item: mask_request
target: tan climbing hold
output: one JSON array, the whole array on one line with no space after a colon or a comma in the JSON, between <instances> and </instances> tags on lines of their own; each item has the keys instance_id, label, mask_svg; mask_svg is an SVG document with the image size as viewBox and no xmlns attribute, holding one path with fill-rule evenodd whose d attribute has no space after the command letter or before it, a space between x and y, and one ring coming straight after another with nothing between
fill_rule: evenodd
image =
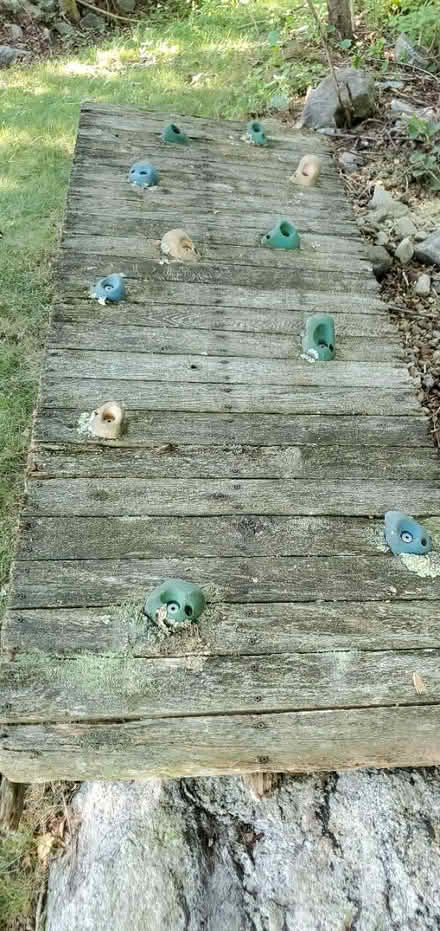
<instances>
[{"instance_id":1,"label":"tan climbing hold","mask_svg":"<svg viewBox=\"0 0 440 931\"><path fill-rule=\"evenodd\" d=\"M93 411L90 417L89 427L90 433L100 438L113 439L118 438L121 434L124 417L124 410L121 404L115 401L110 401Z\"/></svg>"},{"instance_id":2,"label":"tan climbing hold","mask_svg":"<svg viewBox=\"0 0 440 931\"><path fill-rule=\"evenodd\" d=\"M290 180L298 184L305 186L311 186L317 183L319 179L321 167L321 161L319 157L312 154L304 155L300 161L297 169L294 175L292 175Z\"/></svg>"},{"instance_id":3,"label":"tan climbing hold","mask_svg":"<svg viewBox=\"0 0 440 931\"><path fill-rule=\"evenodd\" d=\"M161 241L160 246L162 253L176 260L183 261L197 261L198 255L191 238L185 230L179 229L174 229L166 232Z\"/></svg>"}]
</instances>

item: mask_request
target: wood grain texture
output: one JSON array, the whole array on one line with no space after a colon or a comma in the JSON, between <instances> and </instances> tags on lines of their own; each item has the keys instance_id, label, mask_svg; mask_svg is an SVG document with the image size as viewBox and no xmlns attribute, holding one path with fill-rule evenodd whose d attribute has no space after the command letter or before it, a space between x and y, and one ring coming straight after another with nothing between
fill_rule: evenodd
<instances>
[{"instance_id":1,"label":"wood grain texture","mask_svg":"<svg viewBox=\"0 0 440 931\"><path fill-rule=\"evenodd\" d=\"M76 723L1 727L0 736L0 765L5 773L31 781L46 781L49 772L55 779L79 780L88 779L123 779L191 777L261 771L288 771L303 772L364 767L428 766L440 764L440 711L438 704L413 707L383 707L273 714L255 714L225 716L151 719L111 724Z\"/></svg>"},{"instance_id":2,"label":"wood grain texture","mask_svg":"<svg viewBox=\"0 0 440 931\"><path fill-rule=\"evenodd\" d=\"M13 831L17 830L20 822L23 810L25 794L27 787L26 783L11 782L8 778L0 776L0 830Z\"/></svg>"}]
</instances>

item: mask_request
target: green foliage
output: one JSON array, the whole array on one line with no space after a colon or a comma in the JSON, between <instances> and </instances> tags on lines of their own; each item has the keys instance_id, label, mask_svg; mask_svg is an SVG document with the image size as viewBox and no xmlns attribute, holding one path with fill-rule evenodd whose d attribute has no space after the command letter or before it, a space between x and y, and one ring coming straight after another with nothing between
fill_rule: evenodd
<instances>
[{"instance_id":1,"label":"green foliage","mask_svg":"<svg viewBox=\"0 0 440 931\"><path fill-rule=\"evenodd\" d=\"M416 2L409 3L399 12L391 16L390 21L391 26L398 32L405 32L412 41L429 49L440 49L440 11L438 0L426 0L422 2Z\"/></svg>"},{"instance_id":2,"label":"green foliage","mask_svg":"<svg viewBox=\"0 0 440 931\"><path fill-rule=\"evenodd\" d=\"M0 931L5 931L18 915L26 919L32 914L32 902L36 889L37 877L33 870L23 865L23 858L32 856L34 849L34 842L32 832L26 825L21 827L19 831L0 838Z\"/></svg>"},{"instance_id":3,"label":"green foliage","mask_svg":"<svg viewBox=\"0 0 440 931\"><path fill-rule=\"evenodd\" d=\"M431 190L440 191L440 144L435 141L440 133L440 123L423 119L414 114L408 121L407 129L408 137L412 142L420 144L418 148L410 154L409 159L410 172L412 177L428 184Z\"/></svg>"}]
</instances>

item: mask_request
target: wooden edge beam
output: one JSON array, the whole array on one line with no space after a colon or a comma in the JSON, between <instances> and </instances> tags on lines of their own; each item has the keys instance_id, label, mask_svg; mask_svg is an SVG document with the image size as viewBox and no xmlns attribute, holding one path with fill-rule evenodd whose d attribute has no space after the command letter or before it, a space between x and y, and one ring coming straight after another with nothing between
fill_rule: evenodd
<instances>
[{"instance_id":1,"label":"wooden edge beam","mask_svg":"<svg viewBox=\"0 0 440 931\"><path fill-rule=\"evenodd\" d=\"M19 783L10 781L5 775L1 778L0 793L0 830L15 831L18 829L23 810L25 795L28 783Z\"/></svg>"}]
</instances>

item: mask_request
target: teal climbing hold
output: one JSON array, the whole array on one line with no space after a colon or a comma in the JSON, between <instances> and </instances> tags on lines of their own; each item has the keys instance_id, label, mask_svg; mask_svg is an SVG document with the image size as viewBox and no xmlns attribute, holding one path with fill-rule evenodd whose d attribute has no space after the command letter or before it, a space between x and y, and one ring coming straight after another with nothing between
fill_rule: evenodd
<instances>
[{"instance_id":1,"label":"teal climbing hold","mask_svg":"<svg viewBox=\"0 0 440 931\"><path fill-rule=\"evenodd\" d=\"M247 130L247 135L250 142L256 145L267 145L268 141L265 135L263 124L261 122L254 120L248 121Z\"/></svg>"},{"instance_id":2,"label":"teal climbing hold","mask_svg":"<svg viewBox=\"0 0 440 931\"><path fill-rule=\"evenodd\" d=\"M320 361L329 361L335 358L335 329L333 317L331 315L323 313L318 313L310 317L306 322L305 332L303 344L304 352L312 359Z\"/></svg>"},{"instance_id":3,"label":"teal climbing hold","mask_svg":"<svg viewBox=\"0 0 440 931\"><path fill-rule=\"evenodd\" d=\"M277 249L300 249L300 238L298 233L293 224L286 220L282 220L269 232L265 234L262 240L262 244L267 247Z\"/></svg>"},{"instance_id":4,"label":"teal climbing hold","mask_svg":"<svg viewBox=\"0 0 440 931\"><path fill-rule=\"evenodd\" d=\"M101 302L107 300L113 302L117 302L125 297L125 286L122 276L118 274L111 274L97 281L91 296L98 298Z\"/></svg>"},{"instance_id":5,"label":"teal climbing hold","mask_svg":"<svg viewBox=\"0 0 440 931\"><path fill-rule=\"evenodd\" d=\"M187 144L188 142L188 138L184 132L175 124L172 123L166 126L163 131L162 135L162 139L164 143Z\"/></svg>"},{"instance_id":6,"label":"teal climbing hold","mask_svg":"<svg viewBox=\"0 0 440 931\"><path fill-rule=\"evenodd\" d=\"M432 539L430 535L423 526L410 516L398 511L389 511L385 513L385 540L394 555L407 554L423 555L429 553L432 549Z\"/></svg>"},{"instance_id":7,"label":"teal climbing hold","mask_svg":"<svg viewBox=\"0 0 440 931\"><path fill-rule=\"evenodd\" d=\"M159 171L153 167L152 163L144 162L139 162L132 166L129 173L129 181L133 184L143 187L151 187L159 184Z\"/></svg>"},{"instance_id":8,"label":"teal climbing hold","mask_svg":"<svg viewBox=\"0 0 440 931\"><path fill-rule=\"evenodd\" d=\"M146 597L144 605L144 613L149 618L157 622L162 622L169 627L175 624L196 621L205 608L205 598L200 588L191 582L176 578L166 580L156 588Z\"/></svg>"}]
</instances>

